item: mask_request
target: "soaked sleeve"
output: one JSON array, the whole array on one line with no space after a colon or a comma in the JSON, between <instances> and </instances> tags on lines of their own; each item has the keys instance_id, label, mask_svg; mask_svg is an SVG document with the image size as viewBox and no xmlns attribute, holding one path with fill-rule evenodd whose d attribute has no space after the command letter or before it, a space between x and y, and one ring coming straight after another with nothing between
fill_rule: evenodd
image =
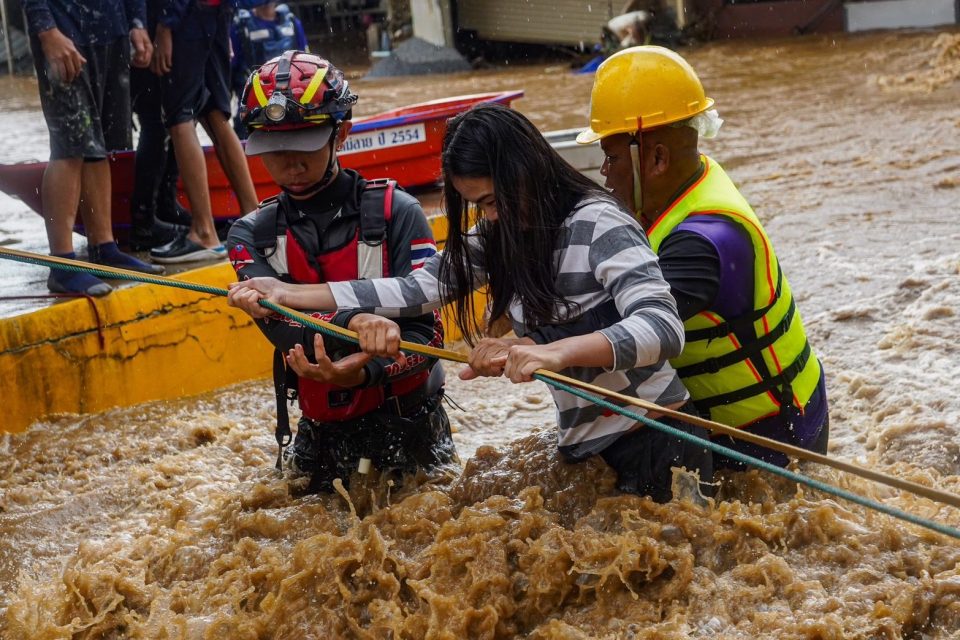
<instances>
[{"instance_id":1,"label":"soaked sleeve","mask_svg":"<svg viewBox=\"0 0 960 640\"><path fill-rule=\"evenodd\" d=\"M396 191L394 198L395 203L389 227L388 246L391 274L400 277L406 276L423 267L429 259L438 252L430 225L418 201L404 192Z\"/></svg>"},{"instance_id":2,"label":"soaked sleeve","mask_svg":"<svg viewBox=\"0 0 960 640\"><path fill-rule=\"evenodd\" d=\"M450 292L450 283L440 281L440 268L444 258L442 250L428 257L420 268L401 278L389 278L330 283L330 289L338 308L361 308L385 317L404 317L417 316L439 309L442 300ZM469 250L474 267L471 285L475 289L486 283L482 252L475 235L471 229Z\"/></svg>"},{"instance_id":3,"label":"soaked sleeve","mask_svg":"<svg viewBox=\"0 0 960 640\"><path fill-rule=\"evenodd\" d=\"M48 4L47 0L23 0L22 7L26 17L29 34L37 34L58 27Z\"/></svg>"},{"instance_id":4,"label":"soaked sleeve","mask_svg":"<svg viewBox=\"0 0 960 640\"><path fill-rule=\"evenodd\" d=\"M280 278L279 274L271 267L267 260L254 246L254 229L256 217L255 212L243 217L230 227L226 243L229 258L239 280L246 280L257 277L267 277Z\"/></svg>"},{"instance_id":5,"label":"soaked sleeve","mask_svg":"<svg viewBox=\"0 0 960 640\"><path fill-rule=\"evenodd\" d=\"M697 233L681 231L674 231L660 244L659 261L664 278L670 286L672 294L676 302L680 318L686 320L709 307L715 299L719 290L720 278L720 258L713 244Z\"/></svg>"},{"instance_id":6,"label":"soaked sleeve","mask_svg":"<svg viewBox=\"0 0 960 640\"><path fill-rule=\"evenodd\" d=\"M295 27L297 42L297 48L302 51L309 52L308 40L301 22L296 16L293 20Z\"/></svg>"},{"instance_id":7,"label":"soaked sleeve","mask_svg":"<svg viewBox=\"0 0 960 640\"><path fill-rule=\"evenodd\" d=\"M192 0L161 0L159 17L157 21L171 29L175 29L190 10Z\"/></svg>"},{"instance_id":8,"label":"soaked sleeve","mask_svg":"<svg viewBox=\"0 0 960 640\"><path fill-rule=\"evenodd\" d=\"M126 17L129 28L133 28L131 23L135 19L139 20L141 25L147 25L146 4L144 0L125 0Z\"/></svg>"},{"instance_id":9,"label":"soaked sleeve","mask_svg":"<svg viewBox=\"0 0 960 640\"><path fill-rule=\"evenodd\" d=\"M621 321L600 331L611 343L614 353L614 364L611 370L623 370L652 365L680 354L684 339L683 326L668 284L664 280L657 260L643 231L628 214L607 203L597 217L589 253L589 263L595 278L614 301L621 316Z\"/></svg>"}]
</instances>

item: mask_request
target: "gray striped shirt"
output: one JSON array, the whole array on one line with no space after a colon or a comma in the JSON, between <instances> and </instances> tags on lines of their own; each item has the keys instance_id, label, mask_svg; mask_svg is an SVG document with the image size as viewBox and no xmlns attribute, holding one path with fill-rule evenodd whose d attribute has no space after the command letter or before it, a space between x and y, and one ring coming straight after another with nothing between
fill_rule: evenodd
<instances>
[{"instance_id":1,"label":"gray striped shirt","mask_svg":"<svg viewBox=\"0 0 960 640\"><path fill-rule=\"evenodd\" d=\"M584 199L564 222L565 232L555 254L558 262L557 289L566 300L579 304L581 313L613 300L623 320L600 331L609 341L615 354L612 369L574 367L561 372L570 377L665 406L688 399L689 395L667 359L678 356L683 346L683 328L675 303L644 232L631 215L607 199ZM447 285L437 279L443 252L428 259L424 267L402 278L329 283L338 308L365 308L392 317L420 315L438 308ZM559 447L568 456L579 460L603 450L634 425L633 420L605 410L588 401L550 387L558 410ZM509 311L516 333L522 336L526 330L521 306L515 302ZM472 255L475 265L483 265L483 251L474 243ZM486 278L481 266L475 274L475 288L484 285ZM567 321L563 304L556 305L557 322ZM470 234L468 242L479 243L478 236Z\"/></svg>"}]
</instances>

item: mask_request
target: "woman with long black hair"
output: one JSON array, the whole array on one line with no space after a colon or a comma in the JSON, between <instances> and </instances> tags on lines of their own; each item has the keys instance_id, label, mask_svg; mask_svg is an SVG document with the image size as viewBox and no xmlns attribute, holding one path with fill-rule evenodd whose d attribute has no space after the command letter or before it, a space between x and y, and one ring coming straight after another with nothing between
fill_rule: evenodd
<instances>
[{"instance_id":1,"label":"woman with long black hair","mask_svg":"<svg viewBox=\"0 0 960 640\"><path fill-rule=\"evenodd\" d=\"M461 378L504 375L515 382L529 381L535 370L544 368L675 409L690 410L689 395L667 360L678 355L683 347L683 329L675 303L641 227L607 192L575 170L551 148L537 129L520 113L499 105L483 103L449 121L442 158L445 207L449 225L446 247L406 277L311 285L291 285L275 279L252 279L231 285L230 303L259 318L271 313L257 304L260 297L291 307L315 310L364 308L389 317L419 315L448 303L454 306L456 322L474 349ZM667 501L671 496L672 466L699 471L702 484L712 481L711 453L650 429L565 392L551 389L558 409L558 447L567 460L579 461L597 453L617 471L619 489ZM484 338L473 296L474 290L486 286L492 318L507 314L518 337L513 339ZM382 323L369 329L359 328L361 348L370 354L395 356L399 353L399 331ZM594 314L606 318L614 308L619 320L599 331L551 341L551 328ZM298 373L310 369L302 350L292 350L287 360ZM706 431L666 419L673 426L705 437Z\"/></svg>"}]
</instances>

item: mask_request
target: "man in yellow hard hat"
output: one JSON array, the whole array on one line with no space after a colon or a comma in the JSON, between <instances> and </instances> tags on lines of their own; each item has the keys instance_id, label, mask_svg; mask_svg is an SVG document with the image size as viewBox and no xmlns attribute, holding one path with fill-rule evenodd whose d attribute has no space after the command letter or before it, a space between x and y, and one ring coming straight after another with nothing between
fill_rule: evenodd
<instances>
[{"instance_id":1,"label":"man in yellow hard hat","mask_svg":"<svg viewBox=\"0 0 960 640\"><path fill-rule=\"evenodd\" d=\"M698 151L698 138L715 136L721 122L692 67L678 54L662 47L642 46L626 49L608 58L597 70L591 98L590 128L581 133L577 141L586 144L599 140L605 155L602 171L608 188L634 212L646 231L684 322L686 345L680 357L672 360L701 413L713 420L822 453L827 449L828 407L822 368L808 341L791 290L760 220L717 162ZM724 436L723 444L782 466L788 462L785 455Z\"/></svg>"}]
</instances>

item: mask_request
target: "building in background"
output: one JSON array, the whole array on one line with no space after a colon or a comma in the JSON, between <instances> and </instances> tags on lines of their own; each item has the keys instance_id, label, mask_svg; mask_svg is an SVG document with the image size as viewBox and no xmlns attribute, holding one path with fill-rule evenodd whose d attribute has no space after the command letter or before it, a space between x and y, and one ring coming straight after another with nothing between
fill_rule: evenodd
<instances>
[{"instance_id":1,"label":"building in background","mask_svg":"<svg viewBox=\"0 0 960 640\"><path fill-rule=\"evenodd\" d=\"M761 36L784 36L820 32L861 31L865 30L938 26L957 23L960 4L955 0L692 0L687 0L686 4L696 20L704 22L706 26L705 33L710 39Z\"/></svg>"},{"instance_id":2,"label":"building in background","mask_svg":"<svg viewBox=\"0 0 960 640\"><path fill-rule=\"evenodd\" d=\"M302 19L313 48L335 56L344 64L366 65L374 47L384 51L394 43L412 36L441 47L456 47L462 52L483 43L512 43L573 48L590 52L601 40L603 29L611 19L630 10L649 11L661 21L659 34L655 25L649 30L654 41L672 46L674 30L679 36L676 41L788 36L801 34L903 28L922 28L956 24L960 21L960 0L286 0L286 4ZM22 43L22 12L20 0L2 0L11 34L11 56L19 67L31 68ZM6 44L0 36L0 72L6 69Z\"/></svg>"},{"instance_id":3,"label":"building in background","mask_svg":"<svg viewBox=\"0 0 960 640\"><path fill-rule=\"evenodd\" d=\"M928 27L957 23L960 15L960 1L952 0L651 0L636 7L670 14L679 28L702 39L785 36L808 33L850 31L893 28ZM478 40L519 42L587 47L594 43L606 22L626 9L623 0L411 0L441 5L452 4L458 33L475 33Z\"/></svg>"}]
</instances>

